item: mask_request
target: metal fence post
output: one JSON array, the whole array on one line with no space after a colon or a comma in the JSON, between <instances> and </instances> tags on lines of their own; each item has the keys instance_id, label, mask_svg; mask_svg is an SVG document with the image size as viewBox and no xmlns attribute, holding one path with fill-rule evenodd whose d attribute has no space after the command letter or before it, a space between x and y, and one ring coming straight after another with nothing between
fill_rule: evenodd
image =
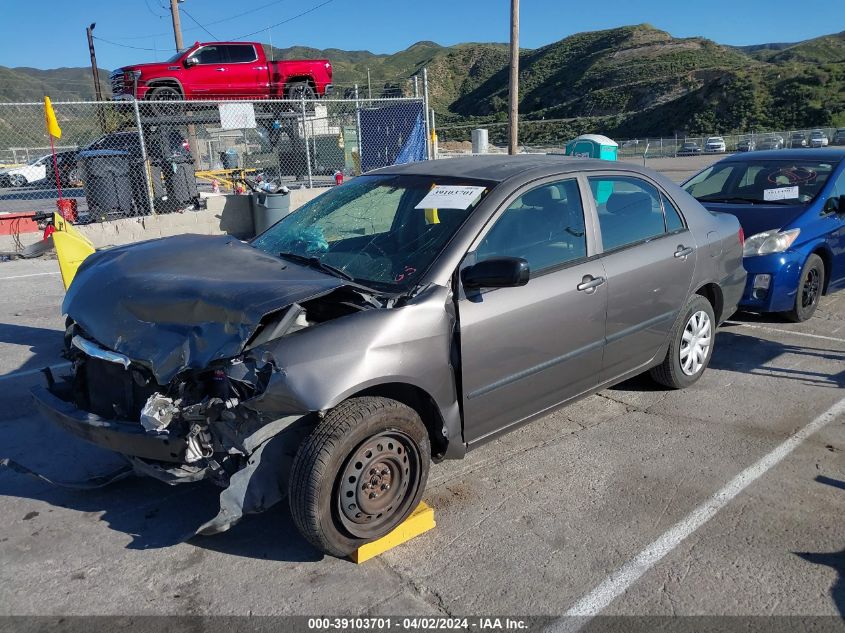
<instances>
[{"instance_id":1,"label":"metal fence post","mask_svg":"<svg viewBox=\"0 0 845 633\"><path fill-rule=\"evenodd\" d=\"M354 85L354 91L356 114L356 126L357 140L359 164L359 172L363 173L362 164L363 166L363 153L362 133L360 111L359 92L357 83Z\"/></svg>"},{"instance_id":2,"label":"metal fence post","mask_svg":"<svg viewBox=\"0 0 845 633\"><path fill-rule=\"evenodd\" d=\"M416 73L413 77L414 95L415 98L418 98L419 96L418 75Z\"/></svg>"},{"instance_id":3,"label":"metal fence post","mask_svg":"<svg viewBox=\"0 0 845 633\"><path fill-rule=\"evenodd\" d=\"M432 159L437 161L437 137L436 130L435 113L433 107L430 111L431 132L432 154Z\"/></svg>"},{"instance_id":4,"label":"metal fence post","mask_svg":"<svg viewBox=\"0 0 845 633\"><path fill-rule=\"evenodd\" d=\"M313 188L313 182L311 162L311 156L307 129L306 114L306 105L304 93L301 96L302 118L303 134L305 149L305 154L307 167L308 183L308 188Z\"/></svg>"},{"instance_id":5,"label":"metal fence post","mask_svg":"<svg viewBox=\"0 0 845 633\"><path fill-rule=\"evenodd\" d=\"M154 200L154 190L151 182L150 173L150 168L148 162L148 156L146 151L145 140L140 114L138 102L133 97L132 102L138 131L145 185L147 193L147 198L150 215L155 215Z\"/></svg>"},{"instance_id":6,"label":"metal fence post","mask_svg":"<svg viewBox=\"0 0 845 633\"><path fill-rule=\"evenodd\" d=\"M425 121L426 143L426 154L428 159L432 159L432 153L431 140L430 136L431 132L429 116L429 95L427 73L427 68L423 67L423 83L424 107Z\"/></svg>"}]
</instances>

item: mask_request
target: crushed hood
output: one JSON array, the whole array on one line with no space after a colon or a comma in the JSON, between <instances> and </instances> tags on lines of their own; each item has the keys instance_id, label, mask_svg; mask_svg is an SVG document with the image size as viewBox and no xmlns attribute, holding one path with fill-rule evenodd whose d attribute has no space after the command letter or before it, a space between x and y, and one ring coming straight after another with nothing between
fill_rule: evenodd
<instances>
[{"instance_id":1,"label":"crushed hood","mask_svg":"<svg viewBox=\"0 0 845 633\"><path fill-rule=\"evenodd\" d=\"M298 302L321 296L345 284L344 280L272 256L228 236L184 235L145 242L96 252L84 261L63 301L63 311L84 329L85 333L101 345L150 367L159 384L167 384L181 369L205 369L212 361L237 356L265 316Z\"/></svg>"}]
</instances>

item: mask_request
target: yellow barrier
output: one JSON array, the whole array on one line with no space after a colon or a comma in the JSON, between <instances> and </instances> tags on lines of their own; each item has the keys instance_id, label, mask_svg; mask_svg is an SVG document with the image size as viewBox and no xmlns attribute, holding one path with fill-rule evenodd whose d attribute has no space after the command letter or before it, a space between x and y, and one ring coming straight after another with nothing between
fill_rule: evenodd
<instances>
[{"instance_id":1,"label":"yellow barrier","mask_svg":"<svg viewBox=\"0 0 845 633\"><path fill-rule=\"evenodd\" d=\"M411 539L432 529L436 526L433 509L422 501L406 520L385 536L375 541L363 545L349 556L354 563L360 564L393 548Z\"/></svg>"},{"instance_id":2,"label":"yellow barrier","mask_svg":"<svg viewBox=\"0 0 845 633\"><path fill-rule=\"evenodd\" d=\"M63 283L66 291L70 285L80 265L95 249L91 242L58 213L54 213L54 224L56 231L51 235L55 246Z\"/></svg>"}]
</instances>

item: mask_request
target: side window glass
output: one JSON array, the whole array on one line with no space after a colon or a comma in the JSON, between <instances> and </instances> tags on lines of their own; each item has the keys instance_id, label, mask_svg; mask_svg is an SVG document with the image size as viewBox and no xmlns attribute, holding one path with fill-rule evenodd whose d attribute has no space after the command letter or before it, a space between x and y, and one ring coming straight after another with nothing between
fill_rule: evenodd
<instances>
[{"instance_id":1,"label":"side window glass","mask_svg":"<svg viewBox=\"0 0 845 633\"><path fill-rule=\"evenodd\" d=\"M832 198L840 196L845 195L845 170L839 174L839 175L834 183L830 196Z\"/></svg>"},{"instance_id":2,"label":"side window glass","mask_svg":"<svg viewBox=\"0 0 845 633\"><path fill-rule=\"evenodd\" d=\"M252 45L230 45L225 47L227 50L229 63L242 63L254 61L258 58Z\"/></svg>"},{"instance_id":3,"label":"side window glass","mask_svg":"<svg viewBox=\"0 0 845 633\"><path fill-rule=\"evenodd\" d=\"M221 47L215 46L207 46L202 48L193 56L197 58L199 64L217 64L224 63Z\"/></svg>"},{"instance_id":4,"label":"side window glass","mask_svg":"<svg viewBox=\"0 0 845 633\"><path fill-rule=\"evenodd\" d=\"M532 274L563 264L586 257L587 251L583 208L577 183L574 179L546 185L530 190L522 195L506 209L486 235L477 250L477 261L504 256L524 258L528 261Z\"/></svg>"},{"instance_id":5,"label":"side window glass","mask_svg":"<svg viewBox=\"0 0 845 633\"><path fill-rule=\"evenodd\" d=\"M683 229L684 225L683 221L677 209L667 197L661 193L661 199L663 204L665 219L666 231L670 233Z\"/></svg>"},{"instance_id":6,"label":"side window glass","mask_svg":"<svg viewBox=\"0 0 845 633\"><path fill-rule=\"evenodd\" d=\"M598 215L604 250L608 251L665 234L665 228L663 212L658 191L650 184L637 178L624 176L605 176L603 177L591 177L589 181L598 211Z\"/></svg>"}]
</instances>

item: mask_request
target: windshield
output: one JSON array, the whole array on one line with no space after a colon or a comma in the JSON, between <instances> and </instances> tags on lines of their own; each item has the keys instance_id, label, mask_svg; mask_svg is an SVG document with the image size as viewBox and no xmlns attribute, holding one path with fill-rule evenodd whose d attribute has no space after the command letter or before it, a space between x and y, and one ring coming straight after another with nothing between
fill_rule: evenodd
<instances>
[{"instance_id":1,"label":"windshield","mask_svg":"<svg viewBox=\"0 0 845 633\"><path fill-rule=\"evenodd\" d=\"M749 159L742 161L733 161L718 163L698 174L684 184L683 188L699 201L740 203L801 204L808 203L818 195L836 165L832 162L808 160Z\"/></svg>"},{"instance_id":2,"label":"windshield","mask_svg":"<svg viewBox=\"0 0 845 633\"><path fill-rule=\"evenodd\" d=\"M164 62L162 63L175 63L184 55L185 51L184 48L182 51L178 52L169 58Z\"/></svg>"},{"instance_id":3,"label":"windshield","mask_svg":"<svg viewBox=\"0 0 845 633\"><path fill-rule=\"evenodd\" d=\"M282 220L253 240L252 245L263 251L289 260L323 269L329 274L350 278L360 284L387 291L401 291L416 283L495 183L466 179L400 175L374 175L358 177L316 198ZM439 196L438 209L419 206L434 196Z\"/></svg>"}]
</instances>

